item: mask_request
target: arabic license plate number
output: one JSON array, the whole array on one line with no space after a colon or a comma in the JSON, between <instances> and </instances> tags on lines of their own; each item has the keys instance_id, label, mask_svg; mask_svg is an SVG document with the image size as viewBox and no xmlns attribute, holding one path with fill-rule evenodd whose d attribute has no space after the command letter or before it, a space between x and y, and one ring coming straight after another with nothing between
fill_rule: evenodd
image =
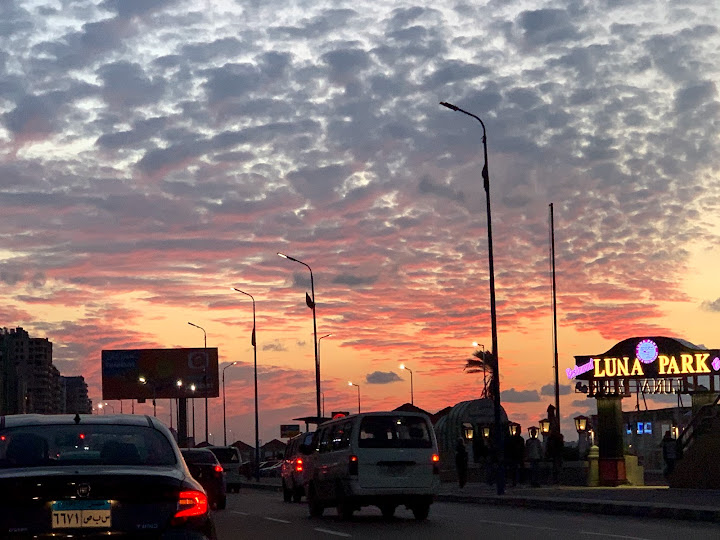
<instances>
[{"instance_id":1,"label":"arabic license plate number","mask_svg":"<svg viewBox=\"0 0 720 540\"><path fill-rule=\"evenodd\" d=\"M52 504L52 528L107 528L111 527L111 513L109 501L84 501L82 502L58 501Z\"/></svg>"}]
</instances>

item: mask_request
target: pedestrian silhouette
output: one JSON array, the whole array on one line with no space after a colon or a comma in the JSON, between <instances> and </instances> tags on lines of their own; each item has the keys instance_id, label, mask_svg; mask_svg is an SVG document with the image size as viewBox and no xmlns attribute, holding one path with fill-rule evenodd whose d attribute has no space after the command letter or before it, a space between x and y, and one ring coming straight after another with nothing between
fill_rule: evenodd
<instances>
[{"instance_id":1,"label":"pedestrian silhouette","mask_svg":"<svg viewBox=\"0 0 720 540\"><path fill-rule=\"evenodd\" d=\"M455 459L459 485L460 489L464 487L467 481L468 467L468 454L462 437L459 437L455 449Z\"/></svg>"}]
</instances>

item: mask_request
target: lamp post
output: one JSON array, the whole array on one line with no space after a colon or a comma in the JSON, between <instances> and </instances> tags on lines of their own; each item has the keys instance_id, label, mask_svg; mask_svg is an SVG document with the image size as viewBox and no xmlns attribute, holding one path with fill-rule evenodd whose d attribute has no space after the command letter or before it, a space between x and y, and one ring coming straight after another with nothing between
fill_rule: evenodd
<instances>
[{"instance_id":1,"label":"lamp post","mask_svg":"<svg viewBox=\"0 0 720 540\"><path fill-rule=\"evenodd\" d=\"M333 336L332 335L332 333L328 333L318 338L318 364L319 364L321 348L321 340L325 338ZM324 418L325 406L325 397L324 392L321 392L322 402L321 413L323 418Z\"/></svg>"},{"instance_id":2,"label":"lamp post","mask_svg":"<svg viewBox=\"0 0 720 540\"><path fill-rule=\"evenodd\" d=\"M360 386L357 384L353 383L350 381L348 381L348 385L357 387L358 403L358 415L361 411L361 405L360 390Z\"/></svg>"},{"instance_id":3,"label":"lamp post","mask_svg":"<svg viewBox=\"0 0 720 540\"><path fill-rule=\"evenodd\" d=\"M588 431L589 426L588 423L589 418L583 415L579 415L574 418L575 427L578 434L578 451L581 459L584 459L585 452L587 451Z\"/></svg>"},{"instance_id":4,"label":"lamp post","mask_svg":"<svg viewBox=\"0 0 720 540\"><path fill-rule=\"evenodd\" d=\"M411 405L414 405L414 400L413 379L413 371L404 364L400 364L399 368L402 370L406 370L410 373L411 383Z\"/></svg>"},{"instance_id":5,"label":"lamp post","mask_svg":"<svg viewBox=\"0 0 720 540\"><path fill-rule=\"evenodd\" d=\"M194 397L197 386L194 384L195 383L191 384L189 388L190 388L191 392L193 392L193 397L191 398L192 414L192 429L193 447L195 444L195 416Z\"/></svg>"},{"instance_id":6,"label":"lamp post","mask_svg":"<svg viewBox=\"0 0 720 540\"><path fill-rule=\"evenodd\" d=\"M314 292L314 280L311 267L302 261L282 253L278 252L277 254L281 257L298 263L304 265L310 271L311 287L311 291L312 297L308 296L306 291L306 304L312 309L313 317L314 348L315 356L316 380L316 413L319 421L321 414L321 400L320 395L321 391L320 384L320 370L317 333L316 314L316 306Z\"/></svg>"},{"instance_id":7,"label":"lamp post","mask_svg":"<svg viewBox=\"0 0 720 540\"><path fill-rule=\"evenodd\" d=\"M225 385L225 370L232 366L236 365L238 361L234 361L228 365L223 368L222 373L222 382L223 404L223 436L224 446L227 446L227 438L226 415L226 408Z\"/></svg>"},{"instance_id":8,"label":"lamp post","mask_svg":"<svg viewBox=\"0 0 720 540\"><path fill-rule=\"evenodd\" d=\"M454 111L463 113L475 119L481 124L483 132L482 139L484 158L484 164L482 174L486 196L487 229L488 235L488 249L491 325L492 352L493 374L491 385L494 401L495 447L497 463L500 464L504 463L503 448L503 433L501 427L500 403L499 364L497 333L496 307L494 273L491 208L486 128L482 120L477 116L454 105L447 102L440 102L441 105ZM505 491L505 472L503 467L499 465L497 479L497 494L502 495Z\"/></svg>"},{"instance_id":9,"label":"lamp post","mask_svg":"<svg viewBox=\"0 0 720 540\"><path fill-rule=\"evenodd\" d=\"M153 394L152 405L153 403L153 414L155 418L156 416L156 388L154 383L150 386L152 386ZM139 376L138 381L139 383L144 385L148 382L145 376Z\"/></svg>"},{"instance_id":10,"label":"lamp post","mask_svg":"<svg viewBox=\"0 0 720 540\"><path fill-rule=\"evenodd\" d=\"M251 294L233 287L234 290L251 298L253 310L253 326L251 338L251 343L253 347L254 357L254 398L255 430L255 478L258 483L259 481L259 431L258 408L258 395L257 372L257 352L256 329L256 316L255 299Z\"/></svg>"},{"instance_id":11,"label":"lamp post","mask_svg":"<svg viewBox=\"0 0 720 540\"><path fill-rule=\"evenodd\" d=\"M207 368L208 361L207 350L207 335L205 329L189 321L188 324L194 327L202 330L204 334L204 361L203 376L204 390L203 390L205 406L205 441L209 444L208 407L208 391Z\"/></svg>"}]
</instances>

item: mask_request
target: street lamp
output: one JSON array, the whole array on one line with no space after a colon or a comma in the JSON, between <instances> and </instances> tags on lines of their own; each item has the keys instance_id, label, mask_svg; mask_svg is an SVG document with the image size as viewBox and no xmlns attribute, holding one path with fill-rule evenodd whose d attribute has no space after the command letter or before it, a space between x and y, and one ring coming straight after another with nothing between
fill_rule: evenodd
<instances>
[{"instance_id":1,"label":"street lamp","mask_svg":"<svg viewBox=\"0 0 720 540\"><path fill-rule=\"evenodd\" d=\"M411 405L414 405L414 400L413 379L413 371L404 364L400 364L399 368L402 370L406 370L410 373L411 383Z\"/></svg>"},{"instance_id":2,"label":"street lamp","mask_svg":"<svg viewBox=\"0 0 720 540\"><path fill-rule=\"evenodd\" d=\"M348 381L348 385L357 387L358 401L358 415L361 411L360 390L360 386L357 384L353 383L350 381Z\"/></svg>"},{"instance_id":3,"label":"street lamp","mask_svg":"<svg viewBox=\"0 0 720 540\"><path fill-rule=\"evenodd\" d=\"M227 438L226 415L226 408L225 385L225 370L228 368L237 364L236 360L223 368L222 373L222 381L223 403L223 426L224 436L223 438L224 442L224 446L227 446Z\"/></svg>"},{"instance_id":4,"label":"street lamp","mask_svg":"<svg viewBox=\"0 0 720 540\"><path fill-rule=\"evenodd\" d=\"M259 431L258 408L258 395L257 372L257 352L256 329L256 316L255 299L251 294L233 287L232 289L251 298L253 309L253 326L251 338L251 343L253 347L254 357L254 402L255 424L255 478L259 483Z\"/></svg>"},{"instance_id":5,"label":"street lamp","mask_svg":"<svg viewBox=\"0 0 720 540\"><path fill-rule=\"evenodd\" d=\"M494 401L495 447L497 463L500 464L504 463L503 448L503 435L501 427L500 404L500 384L496 310L493 250L489 173L486 129L482 120L477 116L454 105L447 102L440 102L441 105L454 111L462 113L476 119L481 124L483 132L482 139L484 158L484 164L482 174L486 196L487 229L488 235L488 249L491 325L493 377L491 383ZM503 495L505 490L505 472L503 467L499 465L497 479L497 495Z\"/></svg>"},{"instance_id":6,"label":"street lamp","mask_svg":"<svg viewBox=\"0 0 720 540\"><path fill-rule=\"evenodd\" d=\"M332 335L332 333L328 333L318 338L318 361L320 358L321 344L321 340L325 338L333 336ZM325 405L325 396L323 392L321 392L322 400L322 406L321 413L322 411L322 416L324 419Z\"/></svg>"},{"instance_id":7,"label":"street lamp","mask_svg":"<svg viewBox=\"0 0 720 540\"><path fill-rule=\"evenodd\" d=\"M153 414L155 418L156 416L156 388L154 383L150 386L152 386L153 394L152 405L153 403ZM139 383L144 385L148 383L147 379L143 376L139 376L138 381Z\"/></svg>"},{"instance_id":8,"label":"street lamp","mask_svg":"<svg viewBox=\"0 0 720 540\"><path fill-rule=\"evenodd\" d=\"M540 426L540 430L543 435L548 435L550 431L551 425L551 421L547 418L546 418L539 421Z\"/></svg>"},{"instance_id":9,"label":"street lamp","mask_svg":"<svg viewBox=\"0 0 720 540\"><path fill-rule=\"evenodd\" d=\"M578 451L581 458L584 458L585 452L587 451L588 431L589 426L588 423L589 418L583 415L579 415L574 418L575 426L578 433Z\"/></svg>"},{"instance_id":10,"label":"street lamp","mask_svg":"<svg viewBox=\"0 0 720 540\"><path fill-rule=\"evenodd\" d=\"M204 389L205 413L205 441L209 443L208 408L208 390L207 367L208 362L207 349L207 335L205 329L189 321L188 324L203 331L204 335L204 376L203 374L204 382Z\"/></svg>"},{"instance_id":11,"label":"street lamp","mask_svg":"<svg viewBox=\"0 0 720 540\"><path fill-rule=\"evenodd\" d=\"M510 436L514 436L519 435L521 432L521 425L515 422L511 422L508 424Z\"/></svg>"},{"instance_id":12,"label":"street lamp","mask_svg":"<svg viewBox=\"0 0 720 540\"><path fill-rule=\"evenodd\" d=\"M297 259L279 252L277 254L281 257L298 263L304 265L310 271L311 287L311 291L312 297L308 296L306 291L306 303L308 307L312 309L313 317L314 348L315 354L316 382L316 413L319 421L321 417L320 378L320 370L317 333L316 316L316 307L314 291L314 282L312 270L309 265Z\"/></svg>"}]
</instances>

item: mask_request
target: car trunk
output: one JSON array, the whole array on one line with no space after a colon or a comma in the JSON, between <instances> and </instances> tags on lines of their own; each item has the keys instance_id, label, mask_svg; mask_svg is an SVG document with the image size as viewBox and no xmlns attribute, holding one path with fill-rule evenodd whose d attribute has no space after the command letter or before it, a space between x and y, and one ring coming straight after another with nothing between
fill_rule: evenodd
<instances>
[{"instance_id":1,"label":"car trunk","mask_svg":"<svg viewBox=\"0 0 720 540\"><path fill-rule=\"evenodd\" d=\"M41 467L0 471L0 537L14 533L30 534L117 531L136 536L145 532L165 530L177 509L178 497L184 478L182 471L168 467L137 467L69 466L65 467Z\"/></svg>"},{"instance_id":2,"label":"car trunk","mask_svg":"<svg viewBox=\"0 0 720 540\"><path fill-rule=\"evenodd\" d=\"M399 448L390 450L386 449L364 448L358 451L358 483L361 488L381 488L418 489L431 488L433 484L432 452L425 449L405 449Z\"/></svg>"}]
</instances>

